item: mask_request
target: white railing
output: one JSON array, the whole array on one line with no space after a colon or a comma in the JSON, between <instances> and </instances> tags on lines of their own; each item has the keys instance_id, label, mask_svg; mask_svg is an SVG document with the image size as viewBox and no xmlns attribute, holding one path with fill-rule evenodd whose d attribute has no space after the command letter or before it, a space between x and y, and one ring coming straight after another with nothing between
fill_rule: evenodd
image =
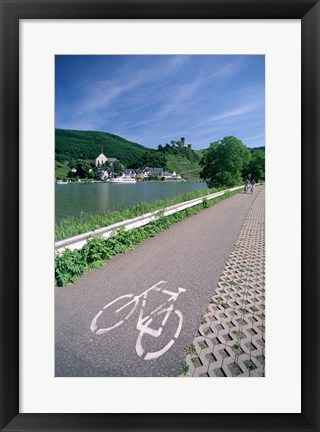
<instances>
[{"instance_id":1,"label":"white railing","mask_svg":"<svg viewBox=\"0 0 320 432\"><path fill-rule=\"evenodd\" d=\"M218 192L170 206L166 208L157 210L153 212L147 213L137 217L101 228L62 240L55 242L55 248L56 252L63 252L64 249L81 249L86 243L88 239L94 235L101 235L106 238L110 237L113 232L119 228L132 229L145 225L156 219L159 214L162 215L167 216L174 213L196 205L202 203L205 199L210 200L218 197L232 191L238 190L243 188L243 186L238 186Z\"/></svg>"}]
</instances>

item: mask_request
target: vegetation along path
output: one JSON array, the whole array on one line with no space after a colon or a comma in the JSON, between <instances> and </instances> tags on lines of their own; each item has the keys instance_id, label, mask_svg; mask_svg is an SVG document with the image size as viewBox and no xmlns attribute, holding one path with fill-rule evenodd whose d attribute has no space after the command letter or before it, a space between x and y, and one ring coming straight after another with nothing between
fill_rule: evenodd
<instances>
[{"instance_id":1,"label":"vegetation along path","mask_svg":"<svg viewBox=\"0 0 320 432\"><path fill-rule=\"evenodd\" d=\"M74 285L55 289L55 312L56 376L178 376L186 356L186 349L191 345L224 267L255 198L262 193L264 186L258 186L253 195L240 193L192 216L140 244L134 250L113 257L104 268L94 270L83 275Z\"/></svg>"}]
</instances>

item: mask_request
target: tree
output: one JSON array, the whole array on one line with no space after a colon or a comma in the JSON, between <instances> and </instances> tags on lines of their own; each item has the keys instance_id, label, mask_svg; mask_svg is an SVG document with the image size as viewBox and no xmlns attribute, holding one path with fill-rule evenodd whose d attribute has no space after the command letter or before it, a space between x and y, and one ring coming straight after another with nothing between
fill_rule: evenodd
<instances>
[{"instance_id":1,"label":"tree","mask_svg":"<svg viewBox=\"0 0 320 432\"><path fill-rule=\"evenodd\" d=\"M244 167L250 162L251 154L249 149L237 138L233 136L223 137L223 140L211 143L209 149L205 150L202 159L200 163L203 168L199 176L206 181L209 187L218 187L223 186L232 187L242 182L242 176Z\"/></svg>"},{"instance_id":2,"label":"tree","mask_svg":"<svg viewBox=\"0 0 320 432\"><path fill-rule=\"evenodd\" d=\"M151 173L148 175L148 180L159 181L161 180L161 177Z\"/></svg>"},{"instance_id":3,"label":"tree","mask_svg":"<svg viewBox=\"0 0 320 432\"><path fill-rule=\"evenodd\" d=\"M106 169L111 167L111 165L110 161L107 160L107 161L102 164L101 168L105 170L106 170Z\"/></svg>"},{"instance_id":4,"label":"tree","mask_svg":"<svg viewBox=\"0 0 320 432\"><path fill-rule=\"evenodd\" d=\"M135 164L131 164L130 168L138 168L153 167L166 168L167 160L165 155L164 154L157 151L152 151L154 152L145 152L142 156Z\"/></svg>"},{"instance_id":5,"label":"tree","mask_svg":"<svg viewBox=\"0 0 320 432\"><path fill-rule=\"evenodd\" d=\"M91 177L91 171L90 163L84 160L80 159L76 161L70 161L69 166L76 170L75 172L71 171L68 174L69 177L87 178Z\"/></svg>"},{"instance_id":6,"label":"tree","mask_svg":"<svg viewBox=\"0 0 320 432\"><path fill-rule=\"evenodd\" d=\"M252 153L252 158L249 164L248 172L252 174L252 178L254 178L256 182L263 180L265 180L265 152L263 151L258 150Z\"/></svg>"},{"instance_id":7,"label":"tree","mask_svg":"<svg viewBox=\"0 0 320 432\"><path fill-rule=\"evenodd\" d=\"M115 161L114 165L113 163L113 168L114 174L121 176L123 173L123 166L119 161Z\"/></svg>"}]
</instances>

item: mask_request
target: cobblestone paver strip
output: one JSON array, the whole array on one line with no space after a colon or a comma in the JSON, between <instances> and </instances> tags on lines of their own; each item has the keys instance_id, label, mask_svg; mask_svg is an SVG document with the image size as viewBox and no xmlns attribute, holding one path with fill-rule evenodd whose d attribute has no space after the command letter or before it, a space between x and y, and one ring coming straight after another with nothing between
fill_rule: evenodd
<instances>
[{"instance_id":1,"label":"cobblestone paver strip","mask_svg":"<svg viewBox=\"0 0 320 432\"><path fill-rule=\"evenodd\" d=\"M218 286L206 311L201 321L198 333L189 349L189 353L185 361L189 368L185 376L200 377L265 377L265 196L264 189L256 188L257 195L249 211L246 219L219 281Z\"/></svg>"}]
</instances>

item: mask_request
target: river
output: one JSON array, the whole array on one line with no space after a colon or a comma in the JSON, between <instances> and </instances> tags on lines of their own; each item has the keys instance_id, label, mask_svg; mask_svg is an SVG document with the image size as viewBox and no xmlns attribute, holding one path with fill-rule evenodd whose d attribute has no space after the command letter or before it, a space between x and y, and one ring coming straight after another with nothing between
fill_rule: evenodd
<instances>
[{"instance_id":1,"label":"river","mask_svg":"<svg viewBox=\"0 0 320 432\"><path fill-rule=\"evenodd\" d=\"M136 204L139 202L149 202L160 199L173 197L190 191L207 189L207 184L204 182L140 182L142 183L129 184L88 183L90 184L73 183L55 186L55 219L57 224L63 218L72 216L79 217L83 214L93 213L102 213L109 210L120 210Z\"/></svg>"}]
</instances>

